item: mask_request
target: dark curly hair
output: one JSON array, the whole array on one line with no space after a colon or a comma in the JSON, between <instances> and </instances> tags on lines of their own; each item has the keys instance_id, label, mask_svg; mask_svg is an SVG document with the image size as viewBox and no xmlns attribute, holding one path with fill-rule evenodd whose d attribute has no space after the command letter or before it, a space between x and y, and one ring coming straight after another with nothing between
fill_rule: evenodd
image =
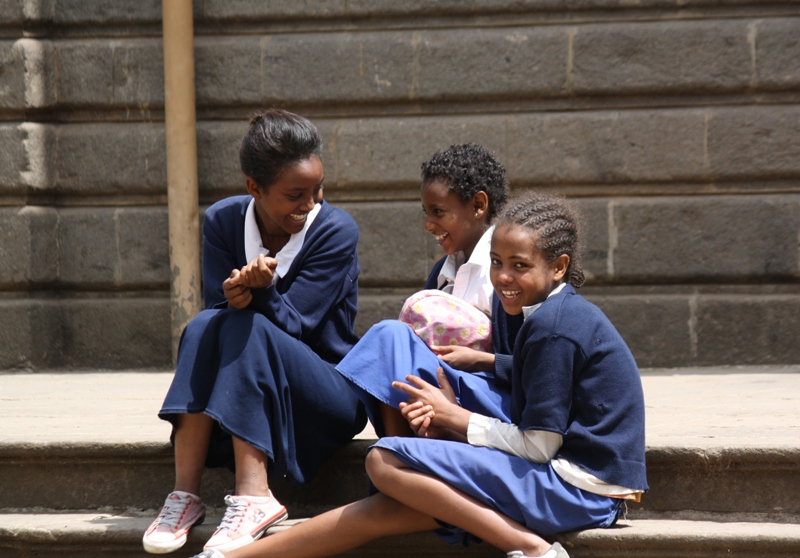
<instances>
[{"instance_id":1,"label":"dark curly hair","mask_svg":"<svg viewBox=\"0 0 800 558\"><path fill-rule=\"evenodd\" d=\"M250 121L250 127L241 144L239 156L241 169L245 175L255 181L258 186L263 189L272 185L286 169L315 155L320 157L322 146L322 139L316 127L304 117L278 108L254 114Z\"/></svg>"},{"instance_id":2,"label":"dark curly hair","mask_svg":"<svg viewBox=\"0 0 800 558\"><path fill-rule=\"evenodd\" d=\"M513 199L498 218L497 227L508 226L516 226L525 227L535 234L536 248L545 254L548 260L552 261L565 253L570 259L566 274L566 281L578 288L584 284L585 276L580 264L580 254L582 246L582 218L576 208L564 198L529 192Z\"/></svg>"},{"instance_id":3,"label":"dark curly hair","mask_svg":"<svg viewBox=\"0 0 800 558\"><path fill-rule=\"evenodd\" d=\"M487 211L490 223L504 205L508 197L509 190L505 167L488 149L476 144L469 143L465 144L455 144L446 149L437 152L421 165L422 185L438 180L447 182L450 190L458 195L463 202L469 202L479 191L483 191L488 195L489 203Z\"/></svg>"}]
</instances>

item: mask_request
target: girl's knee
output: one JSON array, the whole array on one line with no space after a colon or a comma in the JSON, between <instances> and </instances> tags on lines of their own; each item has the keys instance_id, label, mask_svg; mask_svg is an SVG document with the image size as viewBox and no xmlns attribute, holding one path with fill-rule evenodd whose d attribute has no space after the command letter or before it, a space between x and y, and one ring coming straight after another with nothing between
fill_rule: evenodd
<instances>
[{"instance_id":1,"label":"girl's knee","mask_svg":"<svg viewBox=\"0 0 800 558\"><path fill-rule=\"evenodd\" d=\"M368 475L374 484L380 489L380 485L383 480L397 469L402 464L391 451L383 448L373 448L367 455L365 463L366 470Z\"/></svg>"}]
</instances>

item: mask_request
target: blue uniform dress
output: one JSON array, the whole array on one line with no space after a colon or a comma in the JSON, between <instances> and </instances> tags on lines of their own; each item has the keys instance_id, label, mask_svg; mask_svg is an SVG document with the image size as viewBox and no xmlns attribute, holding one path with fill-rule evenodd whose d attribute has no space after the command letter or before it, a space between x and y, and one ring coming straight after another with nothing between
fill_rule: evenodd
<instances>
[{"instance_id":1,"label":"blue uniform dress","mask_svg":"<svg viewBox=\"0 0 800 558\"><path fill-rule=\"evenodd\" d=\"M206 211L204 223L203 275L206 308L185 327L180 344L176 374L158 416L175 424L179 414L204 412L216 421L206 465L233 466L232 434L267 454L270 459L270 472L300 483L309 480L334 451L353 438L367 424L364 409L334 366L357 341L353 328L357 307L357 280L359 272L356 249L359 228L349 214L324 202L307 232L302 247L287 272L273 286L253 291L253 301L247 309L228 308L221 286L233 269L247 265L244 243L244 220L250 196L236 196L217 202Z\"/></svg>"},{"instance_id":2,"label":"blue uniform dress","mask_svg":"<svg viewBox=\"0 0 800 558\"><path fill-rule=\"evenodd\" d=\"M521 428L557 432L564 439L556 456L583 467L604 482L636 490L646 490L644 431L644 402L638 370L630 352L613 326L604 315L567 285L561 292L549 298L524 322L514 343L510 418L494 415ZM493 448L479 447L457 442L415 438L382 438L375 446L392 451L402 461L418 471L437 477L522 524L541 536L549 536L555 533L612 525L619 514L622 500L594 494L575 487L560 478L549 463L538 464ZM466 542L469 535L458 529L451 529L449 540ZM461 393L460 404L471 411L486 414L470 405L470 398ZM494 315L502 322L506 313L496 306Z\"/></svg>"}]
</instances>

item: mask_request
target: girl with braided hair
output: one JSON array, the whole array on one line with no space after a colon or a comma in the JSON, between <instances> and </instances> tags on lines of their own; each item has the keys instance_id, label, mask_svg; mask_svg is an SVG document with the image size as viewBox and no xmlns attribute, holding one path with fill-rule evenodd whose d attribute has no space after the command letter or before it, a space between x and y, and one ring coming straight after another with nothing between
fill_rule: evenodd
<instances>
[{"instance_id":1,"label":"girl with braided hair","mask_svg":"<svg viewBox=\"0 0 800 558\"><path fill-rule=\"evenodd\" d=\"M477 537L503 550L511 558L568 558L561 544L547 542L555 533L612 526L623 509L625 500L636 500L647 489L644 438L644 402L638 370L628 347L604 314L574 291L584 280L578 260L579 232L576 215L563 200L535 195L520 198L504 211L496 225L491 244L491 278L495 291L494 324L507 334L514 353L508 396L510 403L510 416L485 415L474 407L474 395L449 382L443 366L411 331L396 330L399 362L385 360L373 351L359 351L369 334L347 355L369 370L393 366L407 370L406 382L394 381L392 387L406 398L401 411L417 437L383 437L371 449L365 466L376 491L371 497L332 511L225 556L231 558L292 556L296 558L333 555L385 535L434 530L455 543ZM207 553L207 558L220 558L221 554Z\"/></svg>"}]
</instances>

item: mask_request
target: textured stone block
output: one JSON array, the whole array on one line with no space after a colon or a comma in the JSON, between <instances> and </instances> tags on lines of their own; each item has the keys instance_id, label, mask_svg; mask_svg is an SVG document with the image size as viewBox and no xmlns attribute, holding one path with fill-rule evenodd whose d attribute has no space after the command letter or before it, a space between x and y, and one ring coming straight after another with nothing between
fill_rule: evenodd
<instances>
[{"instance_id":1,"label":"textured stone block","mask_svg":"<svg viewBox=\"0 0 800 558\"><path fill-rule=\"evenodd\" d=\"M336 181L339 186L389 188L399 185L418 185L420 181L420 164L435 152L456 143L476 142L493 151L505 163L503 148L505 142L503 126L494 118L457 116L459 117L437 117L435 121L421 117L364 119L343 121L336 137L337 174Z\"/></svg>"},{"instance_id":2,"label":"textured stone block","mask_svg":"<svg viewBox=\"0 0 800 558\"><path fill-rule=\"evenodd\" d=\"M606 279L609 273L609 267L608 262L610 246L609 223L609 200L579 199L574 203L582 215L584 223L584 231L583 235L584 241L582 265L588 284L600 282Z\"/></svg>"},{"instance_id":3,"label":"textured stone block","mask_svg":"<svg viewBox=\"0 0 800 558\"><path fill-rule=\"evenodd\" d=\"M265 99L263 93L262 38L247 36L243 37L195 37L195 65L196 99L198 107L205 105L269 104Z\"/></svg>"},{"instance_id":4,"label":"textured stone block","mask_svg":"<svg viewBox=\"0 0 800 558\"><path fill-rule=\"evenodd\" d=\"M165 296L157 298L102 298L66 300L62 302L63 345L61 366L68 369L128 369L151 368L167 369L171 364L171 343L169 297Z\"/></svg>"},{"instance_id":5,"label":"textured stone block","mask_svg":"<svg viewBox=\"0 0 800 558\"><path fill-rule=\"evenodd\" d=\"M169 289L169 233L167 208L162 207L123 209L117 210L118 244L118 271L115 284L122 285L155 286L165 289Z\"/></svg>"},{"instance_id":6,"label":"textured stone block","mask_svg":"<svg viewBox=\"0 0 800 558\"><path fill-rule=\"evenodd\" d=\"M685 21L619 23L579 26L573 42L574 56L572 82L575 93L612 93L616 95L628 93L680 93L738 91L743 90L750 84L753 74L747 22L735 20Z\"/></svg>"},{"instance_id":7,"label":"textured stone block","mask_svg":"<svg viewBox=\"0 0 800 558\"><path fill-rule=\"evenodd\" d=\"M800 346L797 333L800 329L800 294L759 296L733 295L700 296L697 303L697 363L703 365L789 364L800 362Z\"/></svg>"},{"instance_id":8,"label":"textured stone block","mask_svg":"<svg viewBox=\"0 0 800 558\"><path fill-rule=\"evenodd\" d=\"M614 218L618 238L613 262L616 279L628 281L666 282L731 281L744 280L755 281L778 280L796 277L800 268L798 260L798 235L800 231L800 207L796 196L779 198L763 197L698 197L691 198L669 198L615 203Z\"/></svg>"},{"instance_id":9,"label":"textured stone block","mask_svg":"<svg viewBox=\"0 0 800 558\"><path fill-rule=\"evenodd\" d=\"M51 368L57 364L61 349L60 310L56 302L45 300L23 300L7 299L0 302L0 311L4 318L0 323L0 370L34 370Z\"/></svg>"},{"instance_id":10,"label":"textured stone block","mask_svg":"<svg viewBox=\"0 0 800 558\"><path fill-rule=\"evenodd\" d=\"M57 63L56 78L59 104L93 106L103 106L113 103L114 89L113 46L108 40L71 40L60 42L56 49Z\"/></svg>"},{"instance_id":11,"label":"textured stone block","mask_svg":"<svg viewBox=\"0 0 800 558\"><path fill-rule=\"evenodd\" d=\"M15 45L15 41L0 41L0 107L7 109L20 109L25 107L25 96L24 61Z\"/></svg>"},{"instance_id":12,"label":"textured stone block","mask_svg":"<svg viewBox=\"0 0 800 558\"><path fill-rule=\"evenodd\" d=\"M639 111L618 111L559 113L537 113L508 118L508 151L507 164L512 185L524 185L557 183L604 183L666 181L696 179L705 174L704 148L704 116L701 110L643 110Z\"/></svg>"},{"instance_id":13,"label":"textured stone block","mask_svg":"<svg viewBox=\"0 0 800 558\"><path fill-rule=\"evenodd\" d=\"M0 22L1 20L6 27L18 26L21 30L24 20L23 6L21 0L0 0Z\"/></svg>"},{"instance_id":14,"label":"textured stone block","mask_svg":"<svg viewBox=\"0 0 800 558\"><path fill-rule=\"evenodd\" d=\"M239 150L241 141L248 129L247 120L243 118L240 122L198 122L197 131L198 157L198 180L200 189L205 193L218 193L222 196L232 192L238 192L245 193L244 176L240 169L239 158Z\"/></svg>"},{"instance_id":15,"label":"textured stone block","mask_svg":"<svg viewBox=\"0 0 800 558\"><path fill-rule=\"evenodd\" d=\"M568 36L565 28L551 27L526 27L528 28L463 29L421 33L418 40L414 92L416 97L427 100L496 100L507 97L554 96L563 93L567 78L567 60Z\"/></svg>"},{"instance_id":16,"label":"textured stone block","mask_svg":"<svg viewBox=\"0 0 800 558\"><path fill-rule=\"evenodd\" d=\"M0 162L0 192L6 194L19 193L25 190L20 177L22 170L28 168L29 162L28 156L23 143L24 133L18 125L0 125Z\"/></svg>"},{"instance_id":17,"label":"textured stone block","mask_svg":"<svg viewBox=\"0 0 800 558\"><path fill-rule=\"evenodd\" d=\"M0 192L8 194L21 194L27 191L43 190L53 186L55 140L54 126L29 122L17 125L0 125L0 171Z\"/></svg>"},{"instance_id":18,"label":"textured stone block","mask_svg":"<svg viewBox=\"0 0 800 558\"><path fill-rule=\"evenodd\" d=\"M383 32L379 33L366 32L357 34L343 33L304 35L276 35L266 38L263 45L263 101L276 104L291 103L311 104L337 102L385 101L410 98L413 92L413 71L414 47L410 33Z\"/></svg>"},{"instance_id":19,"label":"textured stone block","mask_svg":"<svg viewBox=\"0 0 800 558\"><path fill-rule=\"evenodd\" d=\"M162 39L138 39L123 41L115 41L112 51L113 65L113 100L115 104L128 105L136 105L140 112L142 118L148 118L147 109L164 107L164 86L163 43Z\"/></svg>"},{"instance_id":20,"label":"textured stone block","mask_svg":"<svg viewBox=\"0 0 800 558\"><path fill-rule=\"evenodd\" d=\"M689 327L690 311L688 296L664 295L599 296L582 293L602 310L618 330L633 354L639 367L674 367L687 366L693 364L691 334Z\"/></svg>"},{"instance_id":21,"label":"textured stone block","mask_svg":"<svg viewBox=\"0 0 800 558\"><path fill-rule=\"evenodd\" d=\"M82 208L80 209L64 209L60 211L59 219L58 242L59 250L58 255L60 282L71 287L82 286L110 286L116 283L119 265L118 248L119 240L117 228L117 215L114 209Z\"/></svg>"},{"instance_id":22,"label":"textured stone block","mask_svg":"<svg viewBox=\"0 0 800 558\"><path fill-rule=\"evenodd\" d=\"M755 24L757 29L756 54L759 89L784 89L797 88L800 83L800 18L786 18L784 19L772 19L759 21Z\"/></svg>"},{"instance_id":23,"label":"textured stone block","mask_svg":"<svg viewBox=\"0 0 800 558\"><path fill-rule=\"evenodd\" d=\"M378 204L344 204L340 206L353 216L359 226L360 231L359 248L359 263L361 267L359 285L365 287L422 287L434 262L443 255L430 234L424 232L422 214L419 204L414 202L393 202Z\"/></svg>"},{"instance_id":24,"label":"textured stone block","mask_svg":"<svg viewBox=\"0 0 800 558\"><path fill-rule=\"evenodd\" d=\"M134 123L110 124L71 124L58 127L57 185L61 192L75 194L124 193L128 194L145 193L164 193L166 185L166 150L163 124Z\"/></svg>"},{"instance_id":25,"label":"textured stone block","mask_svg":"<svg viewBox=\"0 0 800 558\"><path fill-rule=\"evenodd\" d=\"M772 107L721 108L710 111L708 125L708 143L709 163L712 174L721 179L763 179L772 178L797 179L800 174L800 106L781 105Z\"/></svg>"},{"instance_id":26,"label":"textured stone block","mask_svg":"<svg viewBox=\"0 0 800 558\"><path fill-rule=\"evenodd\" d=\"M299 18L303 19L323 17L340 16L347 12L345 0L274 0L267 2L253 2L249 0L205 0L202 4L202 12L204 17L210 19L230 19L234 20L251 19L272 19L283 20L289 18Z\"/></svg>"},{"instance_id":27,"label":"textured stone block","mask_svg":"<svg viewBox=\"0 0 800 558\"><path fill-rule=\"evenodd\" d=\"M20 208L0 208L0 284L9 287L24 285L49 283L55 280L58 271L57 212L53 209L28 206Z\"/></svg>"},{"instance_id":28,"label":"textured stone block","mask_svg":"<svg viewBox=\"0 0 800 558\"><path fill-rule=\"evenodd\" d=\"M59 0L53 1L52 18L55 24L83 24L98 23L102 24L117 23L140 23L144 22L161 24L161 2L157 0L138 0L132 3L115 0L93 0L89 3L82 0Z\"/></svg>"}]
</instances>

